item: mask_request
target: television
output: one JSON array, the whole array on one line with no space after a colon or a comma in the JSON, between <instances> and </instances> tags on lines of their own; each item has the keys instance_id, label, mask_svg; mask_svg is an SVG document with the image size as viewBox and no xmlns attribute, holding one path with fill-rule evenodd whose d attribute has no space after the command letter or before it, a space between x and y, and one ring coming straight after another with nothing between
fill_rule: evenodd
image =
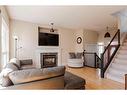
<instances>
[{"instance_id":1,"label":"television","mask_svg":"<svg viewBox=\"0 0 127 95\"><path fill-rule=\"evenodd\" d=\"M39 32L39 36L38 39L39 37L38 41L38 45L41 46L59 46L59 35L57 34L49 33Z\"/></svg>"}]
</instances>

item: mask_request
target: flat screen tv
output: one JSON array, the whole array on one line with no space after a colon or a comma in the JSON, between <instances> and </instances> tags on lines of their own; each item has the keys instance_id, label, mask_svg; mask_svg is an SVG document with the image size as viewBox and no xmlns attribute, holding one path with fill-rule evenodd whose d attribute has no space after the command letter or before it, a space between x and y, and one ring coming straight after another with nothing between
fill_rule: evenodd
<instances>
[{"instance_id":1,"label":"flat screen tv","mask_svg":"<svg viewBox=\"0 0 127 95\"><path fill-rule=\"evenodd\" d=\"M59 46L59 35L58 34L54 34L50 33L39 32L39 36L38 43L39 46Z\"/></svg>"}]
</instances>

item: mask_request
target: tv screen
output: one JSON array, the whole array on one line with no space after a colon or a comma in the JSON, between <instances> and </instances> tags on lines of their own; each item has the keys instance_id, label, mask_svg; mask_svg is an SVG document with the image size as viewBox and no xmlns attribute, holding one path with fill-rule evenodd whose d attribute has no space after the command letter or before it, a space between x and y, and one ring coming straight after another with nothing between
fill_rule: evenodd
<instances>
[{"instance_id":1,"label":"tv screen","mask_svg":"<svg viewBox=\"0 0 127 95\"><path fill-rule=\"evenodd\" d=\"M38 45L41 46L59 46L59 35L58 34L54 34L48 33L39 32L39 38Z\"/></svg>"}]
</instances>

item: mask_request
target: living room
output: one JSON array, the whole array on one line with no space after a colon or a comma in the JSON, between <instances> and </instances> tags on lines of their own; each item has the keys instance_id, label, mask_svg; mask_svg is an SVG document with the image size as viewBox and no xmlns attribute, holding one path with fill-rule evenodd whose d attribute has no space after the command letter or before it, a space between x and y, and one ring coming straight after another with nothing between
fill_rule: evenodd
<instances>
[{"instance_id":1,"label":"living room","mask_svg":"<svg viewBox=\"0 0 127 95\"><path fill-rule=\"evenodd\" d=\"M15 18L10 19L10 40L10 58L13 58L14 56L14 36L17 36L19 45L18 48L20 48L18 51L17 53L18 58L22 59L29 58L33 59L35 64L36 58L36 54L37 50L44 48L44 49L57 48L61 55L59 58L62 58L58 60L60 60L60 64L65 65L67 65L68 57L69 57L68 54L70 52L83 52L83 50L87 47L83 47L88 44L92 44L103 43L104 41L104 34L106 31L106 27L108 26L104 26L104 29L101 30L105 32L99 33L97 31L88 29L75 29L62 26L61 27L57 26L53 17L53 16L50 17L51 21L49 20L47 24L37 24L40 22L37 23L31 23L32 21L27 22L29 21L19 20L15 20ZM59 46L39 46L38 39L38 27L45 28L51 28L51 25L50 25L53 21L54 25L53 28L58 30L57 31L54 31L59 34ZM57 15L58 9L61 11L65 11L69 9L70 9L67 14L73 10L75 9L79 10L83 8L81 7L76 7L78 8L72 7L34 7L19 7L14 6L11 10L11 6L8 10L13 11L20 15L24 13L17 13L19 10L19 12L23 12L22 10L25 8L27 13L29 13L29 8L33 13L35 10L42 10L42 12L45 12L46 8L48 12L50 10L55 12L53 13ZM82 43L80 44L77 43L77 37L81 37L82 39ZM111 38L113 37L116 31L110 31ZM44 17L47 17L48 16L50 12L46 14L46 12L38 17L39 18L43 16L45 13L46 16ZM67 18L67 22L69 18L70 20L71 18L71 16ZM117 26L116 25L115 23L114 26L112 25L113 28ZM40 31L46 31L48 30L43 29ZM92 7L91 10L95 8L97 7ZM36 14L39 15L40 13L40 11ZM114 17L116 21L118 19ZM33 20L32 18L29 20ZM61 14L62 13L62 12L58 14ZM98 13L100 11L99 9ZM32 12L31 15L33 15ZM77 28L79 26L78 24ZM72 20L73 21L74 17ZM35 52L30 52L33 51ZM61 10L59 9L61 8ZM27 11L28 8L28 12ZM27 15L29 14L25 14ZM62 16L61 17L62 20ZM27 17L26 19L28 19ZM39 21L39 19L37 20ZM41 20L40 21L41 22L42 22ZM67 24L66 26L68 26ZM23 47L21 48L19 47ZM69 25L69 22L68 23Z\"/></svg>"},{"instance_id":2,"label":"living room","mask_svg":"<svg viewBox=\"0 0 127 95\"><path fill-rule=\"evenodd\" d=\"M10 59L16 58L20 60L28 60L24 62L21 61L23 64L32 62L32 66L24 67L25 69L29 69L28 71L31 75L32 71L36 74L41 71L34 71L33 69L37 69L40 70L44 67L49 67L47 66L42 66L45 64L46 60L50 58L54 63L55 61L55 66L51 70L55 72L51 74L57 76L61 79L55 79L50 83L46 84L42 86L49 85L47 88L41 89L65 89L63 88L48 88L48 87L53 86L52 82L56 83L57 80L58 86L63 85L61 81L63 79L63 75L65 67L66 67L66 71L70 72L76 76L70 75L67 80L71 77L76 79L72 81L78 81L82 82L85 87L82 88L82 85L77 89L124 89L124 84L114 81L106 79L105 78L100 80L100 75L98 75L101 69L97 68L90 68L92 67L82 65L82 68L76 68L78 67L73 68L75 61L72 62L71 66L68 67L69 63L69 53L80 53L89 52L96 52L101 59L101 54L104 50L104 46L107 46L116 33L119 27L120 22L118 18L114 14L127 8L126 6L0 6L1 13L0 18L1 26L0 30L7 31L5 34L5 38L2 36L4 40L0 43L4 46L0 48L0 59L1 63L1 72L3 68L5 68ZM50 41L52 43L46 43L41 40L41 35L45 36L50 35L47 40L53 37ZM106 38L106 40L104 36L108 31L110 34L110 38ZM9 77L16 75L20 77L20 75L25 73L16 73L15 73ZM32 85L25 86L29 89L32 89ZM44 60L44 54L47 58L47 54L50 57ZM73 87L78 84L73 84L68 87ZM6 57L2 57L3 50ZM112 87L106 84L108 81L112 86ZM92 82L95 78L97 83ZM55 38L55 42L51 41ZM47 70L51 68L43 68ZM11 89L11 87L7 87L7 89ZM108 86L103 88L103 85ZM57 68L59 65L61 69ZM12 88L13 90L18 88ZM20 86L19 89L23 89ZM0 36L4 34L1 33ZM62 68L61 66L66 66ZM32 69L31 72L30 73L30 69ZM75 89L74 87L70 89ZM5 27L4 29L1 27ZM51 56L55 56L55 58ZM84 59L83 61L82 63L84 63ZM94 76L90 78L90 76ZM29 79L24 81L28 81ZM91 60L86 60L89 61ZM46 76L46 71L45 74ZM14 82L17 80L13 81ZM36 89L38 88L33 88Z\"/></svg>"}]
</instances>

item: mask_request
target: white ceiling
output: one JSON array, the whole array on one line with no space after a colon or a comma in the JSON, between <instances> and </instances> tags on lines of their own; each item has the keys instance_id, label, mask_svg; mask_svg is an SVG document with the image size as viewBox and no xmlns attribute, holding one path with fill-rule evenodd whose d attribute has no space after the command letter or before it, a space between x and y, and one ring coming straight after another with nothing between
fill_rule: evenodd
<instances>
[{"instance_id":1,"label":"white ceiling","mask_svg":"<svg viewBox=\"0 0 127 95\"><path fill-rule=\"evenodd\" d=\"M105 29L107 25L108 26L113 27L117 25L117 18L111 15L116 12L124 9L127 8L127 6L6 6L7 9L11 19L14 19L26 21L41 24L48 24L52 22L56 25L54 26L64 27L72 29L88 29L97 31L101 31Z\"/></svg>"}]
</instances>

